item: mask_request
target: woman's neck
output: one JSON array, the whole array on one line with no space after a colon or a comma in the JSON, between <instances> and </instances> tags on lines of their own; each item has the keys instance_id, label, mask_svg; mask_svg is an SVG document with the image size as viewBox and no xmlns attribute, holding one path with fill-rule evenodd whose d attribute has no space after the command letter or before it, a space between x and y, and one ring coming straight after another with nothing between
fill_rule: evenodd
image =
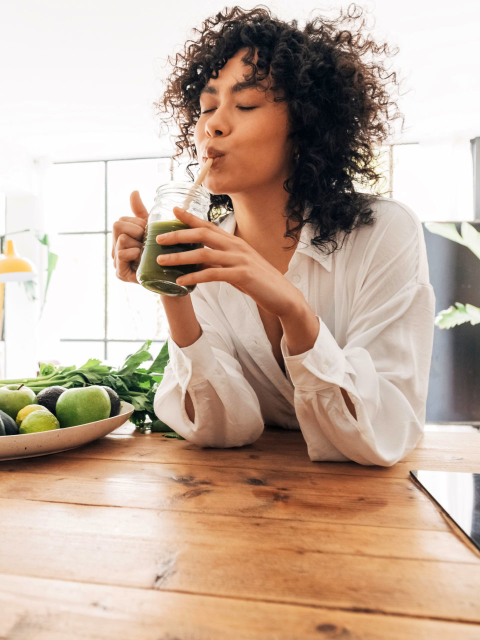
<instances>
[{"instance_id":1,"label":"woman's neck","mask_svg":"<svg viewBox=\"0 0 480 640\"><path fill-rule=\"evenodd\" d=\"M288 270L288 265L297 245L298 240L291 248L292 240L284 237L287 219L284 213L289 194L282 187L281 189L264 189L253 192L233 194L231 198L235 215L236 223L235 236L241 238L283 274ZM289 246L288 252L283 248Z\"/></svg>"}]
</instances>

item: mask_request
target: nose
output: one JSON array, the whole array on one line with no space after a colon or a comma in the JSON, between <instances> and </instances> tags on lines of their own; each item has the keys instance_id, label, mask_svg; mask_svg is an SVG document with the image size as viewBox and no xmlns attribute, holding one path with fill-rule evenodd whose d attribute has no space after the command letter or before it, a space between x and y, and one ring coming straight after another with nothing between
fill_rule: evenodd
<instances>
[{"instance_id":1,"label":"nose","mask_svg":"<svg viewBox=\"0 0 480 640\"><path fill-rule=\"evenodd\" d=\"M230 133L230 125L224 109L218 107L211 115L207 120L205 126L205 132L207 136L212 138L219 137L224 137Z\"/></svg>"}]
</instances>

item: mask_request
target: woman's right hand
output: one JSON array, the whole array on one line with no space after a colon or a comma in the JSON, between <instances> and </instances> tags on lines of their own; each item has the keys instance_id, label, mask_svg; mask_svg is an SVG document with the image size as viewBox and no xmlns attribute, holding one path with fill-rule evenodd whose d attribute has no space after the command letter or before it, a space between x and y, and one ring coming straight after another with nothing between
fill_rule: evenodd
<instances>
[{"instance_id":1,"label":"woman's right hand","mask_svg":"<svg viewBox=\"0 0 480 640\"><path fill-rule=\"evenodd\" d=\"M138 191L133 191L130 196L130 205L135 217L122 216L118 221L114 222L113 229L112 256L117 277L122 281L138 283L136 272L139 265L142 252L144 231L147 224L148 217L148 213L141 199Z\"/></svg>"},{"instance_id":2,"label":"woman's right hand","mask_svg":"<svg viewBox=\"0 0 480 640\"><path fill-rule=\"evenodd\" d=\"M142 252L144 231L148 220L148 213L141 199L138 191L133 191L130 196L130 205L135 217L123 216L113 224L113 242L112 255L117 276L120 280L137 283L136 272L138 268ZM161 295L161 299L165 309L170 328L172 338L181 347L190 346L200 337L202 331L195 314L191 300L189 295L181 297L172 297Z\"/></svg>"}]
</instances>

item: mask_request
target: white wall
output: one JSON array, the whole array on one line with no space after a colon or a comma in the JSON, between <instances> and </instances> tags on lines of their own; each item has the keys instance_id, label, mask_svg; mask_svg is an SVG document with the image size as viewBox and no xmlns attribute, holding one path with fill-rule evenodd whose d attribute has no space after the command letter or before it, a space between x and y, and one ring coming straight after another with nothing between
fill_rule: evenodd
<instances>
[{"instance_id":1,"label":"white wall","mask_svg":"<svg viewBox=\"0 0 480 640\"><path fill-rule=\"evenodd\" d=\"M158 124L152 103L161 96L161 80L168 74L167 57L178 51L205 19L229 5L223 0L184 0L180 3L152 2L148 0L108 0L60 2L56 0L23 0L2 3L2 24L8 25L0 39L0 59L9 61L2 66L2 99L0 103L0 139L8 139L23 145L33 156L48 155L57 160L158 156L166 141L158 140ZM402 142L417 142L444 136L479 136L480 64L478 45L480 30L480 2L474 0L404 0L364 0L358 5L364 8L367 27L379 43L387 42L391 50L398 46L400 52L387 62L403 81L400 107L407 117ZM316 16L337 17L341 8L345 13L350 1L316 2L309 0L272 0L265 4L282 20L298 19L300 29L306 20ZM251 8L258 2L246 2L242 7Z\"/></svg>"}]
</instances>

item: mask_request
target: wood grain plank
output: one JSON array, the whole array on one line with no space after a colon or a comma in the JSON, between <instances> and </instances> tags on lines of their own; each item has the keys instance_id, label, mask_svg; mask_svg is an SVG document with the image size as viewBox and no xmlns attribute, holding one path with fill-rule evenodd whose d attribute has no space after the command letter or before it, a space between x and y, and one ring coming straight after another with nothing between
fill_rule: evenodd
<instances>
[{"instance_id":1,"label":"wood grain plank","mask_svg":"<svg viewBox=\"0 0 480 640\"><path fill-rule=\"evenodd\" d=\"M144 508L184 510L240 516L255 516L312 521L445 531L450 529L436 506L410 479L385 478L303 473L281 470L277 471L235 467L213 467L110 460L103 460L71 457L69 451L64 454L0 463L0 497L100 505L135 506Z\"/></svg>"},{"instance_id":2,"label":"wood grain plank","mask_svg":"<svg viewBox=\"0 0 480 640\"><path fill-rule=\"evenodd\" d=\"M101 640L235 640L331 640L335 638L341 640L478 640L479 626L475 625L342 611L291 605L281 605L243 600L88 584L4 575L0 575L0 638L11 640Z\"/></svg>"},{"instance_id":3,"label":"wood grain plank","mask_svg":"<svg viewBox=\"0 0 480 640\"><path fill-rule=\"evenodd\" d=\"M312 473L383 477L408 478L410 469L445 470L476 472L480 469L480 435L473 433L454 433L426 432L416 449L393 467L367 466L351 462L312 462L308 457L306 445L301 432L271 427L266 428L262 435L255 443L242 447L227 449L201 448L189 442L165 438L159 433L138 433L130 422L124 427L99 440L68 452L71 457L187 464L199 464L207 466L244 467L259 469L280 469Z\"/></svg>"},{"instance_id":4,"label":"wood grain plank","mask_svg":"<svg viewBox=\"0 0 480 640\"><path fill-rule=\"evenodd\" d=\"M428 531L369 526L363 526L268 518L227 516L191 511L146 510L139 515L136 508L127 507L123 510L116 508L108 512L110 530L121 537L134 540L138 538L157 540L159 530L164 539L180 541L189 544L216 545L216 536L220 535L221 544L226 536L229 541L247 545L254 540L257 547L286 549L299 554L306 552L358 555L385 558L398 558L461 563L480 563L479 557L450 531ZM30 507L18 499L8 502L0 499L0 518L17 529L34 527L42 535L48 535L52 522L52 515L68 514L68 522L61 527L72 527L69 531L75 531L76 524L75 509L67 511L58 504L54 509L41 502ZM95 534L98 521L96 517L97 510L92 510L94 518L90 520L90 511L85 512L82 530L91 535Z\"/></svg>"},{"instance_id":5,"label":"wood grain plank","mask_svg":"<svg viewBox=\"0 0 480 640\"><path fill-rule=\"evenodd\" d=\"M256 524L256 532L242 538L239 534L221 530L217 520L212 520L213 533L208 540L201 534L195 540L195 531L201 527L198 514L178 514L139 509L97 507L25 501L1 500L2 546L9 554L0 554L0 573L126 587L152 589L259 600L267 602L315 606L474 623L479 623L480 561L476 558L471 564L362 556L356 549L353 555L324 552L318 549L294 548L294 537L290 531L284 538L261 534L265 520ZM132 519L145 534L138 537L127 536L125 532ZM235 521L248 527L252 526L250 518ZM192 524L187 537L187 521ZM172 525L174 515L180 519Z\"/></svg>"}]
</instances>

